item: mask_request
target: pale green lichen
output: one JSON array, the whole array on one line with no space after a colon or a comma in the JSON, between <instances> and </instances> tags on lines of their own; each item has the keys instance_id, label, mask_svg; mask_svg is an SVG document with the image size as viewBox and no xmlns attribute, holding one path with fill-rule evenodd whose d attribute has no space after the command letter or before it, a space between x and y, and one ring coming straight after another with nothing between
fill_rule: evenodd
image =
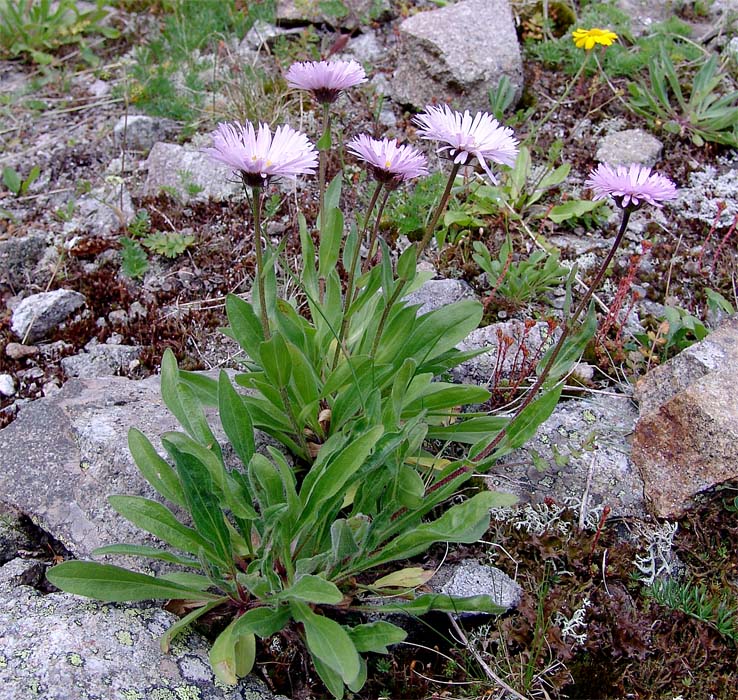
<instances>
[{"instance_id":1,"label":"pale green lichen","mask_svg":"<svg viewBox=\"0 0 738 700\"><path fill-rule=\"evenodd\" d=\"M0 654L0 669L6 669L8 665L7 657L3 656L5 655Z\"/></svg>"},{"instance_id":2,"label":"pale green lichen","mask_svg":"<svg viewBox=\"0 0 738 700\"><path fill-rule=\"evenodd\" d=\"M136 689L121 689L120 694L121 700L145 700L143 693Z\"/></svg>"},{"instance_id":3,"label":"pale green lichen","mask_svg":"<svg viewBox=\"0 0 738 700\"><path fill-rule=\"evenodd\" d=\"M148 696L147 700L177 700L173 692L168 689L164 688L159 688L152 690Z\"/></svg>"},{"instance_id":4,"label":"pale green lichen","mask_svg":"<svg viewBox=\"0 0 738 700\"><path fill-rule=\"evenodd\" d=\"M202 696L199 688L193 685L178 686L174 690L177 700L201 700Z\"/></svg>"},{"instance_id":5,"label":"pale green lichen","mask_svg":"<svg viewBox=\"0 0 738 700\"><path fill-rule=\"evenodd\" d=\"M114 635L116 639L121 645L126 646L133 646L134 642L133 638L130 631L122 629L115 632Z\"/></svg>"},{"instance_id":6,"label":"pale green lichen","mask_svg":"<svg viewBox=\"0 0 738 700\"><path fill-rule=\"evenodd\" d=\"M85 662L81 655L75 652L71 652L66 655L66 660L69 665L76 667L83 667Z\"/></svg>"}]
</instances>

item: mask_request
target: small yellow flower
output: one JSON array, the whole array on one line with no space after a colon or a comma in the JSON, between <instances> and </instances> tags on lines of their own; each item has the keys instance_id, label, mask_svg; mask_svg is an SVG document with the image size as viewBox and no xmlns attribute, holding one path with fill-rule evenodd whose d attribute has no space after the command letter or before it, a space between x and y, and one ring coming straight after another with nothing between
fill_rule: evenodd
<instances>
[{"instance_id":1,"label":"small yellow flower","mask_svg":"<svg viewBox=\"0 0 738 700\"><path fill-rule=\"evenodd\" d=\"M596 28L590 29L578 29L573 32L573 40L577 48L583 48L588 51L592 49L596 44L600 44L604 46L609 46L619 37L614 32L607 30Z\"/></svg>"}]
</instances>

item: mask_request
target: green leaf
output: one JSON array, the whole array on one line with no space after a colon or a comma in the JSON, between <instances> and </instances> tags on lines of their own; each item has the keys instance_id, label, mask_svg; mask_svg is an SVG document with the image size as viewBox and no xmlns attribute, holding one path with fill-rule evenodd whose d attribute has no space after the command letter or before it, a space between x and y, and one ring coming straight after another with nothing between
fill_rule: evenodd
<instances>
[{"instance_id":1,"label":"green leaf","mask_svg":"<svg viewBox=\"0 0 738 700\"><path fill-rule=\"evenodd\" d=\"M231 539L218 498L213 491L213 483L210 473L201 461L191 455L172 448L185 495L192 518L199 534L211 544L221 563L230 566L232 558Z\"/></svg>"},{"instance_id":2,"label":"green leaf","mask_svg":"<svg viewBox=\"0 0 738 700\"><path fill-rule=\"evenodd\" d=\"M343 232L344 220L342 212L337 208L328 210L325 227L321 230L321 238L319 252L319 268L318 272L319 276L325 278L335 267L339 258Z\"/></svg>"},{"instance_id":3,"label":"green leaf","mask_svg":"<svg viewBox=\"0 0 738 700\"><path fill-rule=\"evenodd\" d=\"M335 584L318 576L312 575L304 575L298 581L288 588L284 589L278 596L281 599L302 601L315 604L328 604L335 605L339 603L343 600L343 595Z\"/></svg>"},{"instance_id":4,"label":"green leaf","mask_svg":"<svg viewBox=\"0 0 738 700\"><path fill-rule=\"evenodd\" d=\"M201 567L199 561L179 556L165 550L161 550L147 545L137 545L117 544L100 547L92 551L91 556L100 556L115 555L143 557L156 560L164 561L182 566L197 568Z\"/></svg>"},{"instance_id":5,"label":"green leaf","mask_svg":"<svg viewBox=\"0 0 738 700\"><path fill-rule=\"evenodd\" d=\"M222 426L234 450L244 465L248 465L255 451L254 430L250 414L239 394L234 388L225 371L220 371L218 386L218 396L219 414Z\"/></svg>"},{"instance_id":6,"label":"green leaf","mask_svg":"<svg viewBox=\"0 0 738 700\"><path fill-rule=\"evenodd\" d=\"M136 601L158 599L178 599L215 600L221 597L205 592L196 590L147 575L130 571L121 567L91 562L75 561L66 561L47 571L47 578L54 585L64 591L108 602Z\"/></svg>"},{"instance_id":7,"label":"green leaf","mask_svg":"<svg viewBox=\"0 0 738 700\"><path fill-rule=\"evenodd\" d=\"M267 638L278 632L286 626L290 619L290 608L285 605L275 609L267 606L252 608L238 618L234 627L234 631L238 633L252 633L262 638Z\"/></svg>"},{"instance_id":8,"label":"green leaf","mask_svg":"<svg viewBox=\"0 0 738 700\"><path fill-rule=\"evenodd\" d=\"M259 347L264 338L261 322L250 303L235 295L231 294L226 297L226 313L235 339L250 359L257 363L261 362Z\"/></svg>"},{"instance_id":9,"label":"green leaf","mask_svg":"<svg viewBox=\"0 0 738 700\"><path fill-rule=\"evenodd\" d=\"M295 619L303 624L306 637L306 642L311 654L340 676L344 683L348 684L353 682L360 673L360 665L359 656L355 646L345 629L336 622L326 617L315 614L306 604L293 601L290 605Z\"/></svg>"},{"instance_id":10,"label":"green leaf","mask_svg":"<svg viewBox=\"0 0 738 700\"><path fill-rule=\"evenodd\" d=\"M40 175L40 168L38 165L34 165L31 170L29 174L26 178L21 185L20 192L23 196L27 193L30 187L33 183Z\"/></svg>"},{"instance_id":11,"label":"green leaf","mask_svg":"<svg viewBox=\"0 0 738 700\"><path fill-rule=\"evenodd\" d=\"M170 648L171 642L174 638L184 631L196 620L222 604L229 599L224 597L217 600L212 601L195 609L171 625L165 633L160 638L160 647L163 653L168 653Z\"/></svg>"},{"instance_id":12,"label":"green leaf","mask_svg":"<svg viewBox=\"0 0 738 700\"><path fill-rule=\"evenodd\" d=\"M562 204L553 207L547 215L553 222L558 224L571 219L579 218L592 211L602 204L600 201L585 200L570 200Z\"/></svg>"},{"instance_id":13,"label":"green leaf","mask_svg":"<svg viewBox=\"0 0 738 700\"><path fill-rule=\"evenodd\" d=\"M344 695L344 683L340 675L338 674L325 664L317 657L311 653L312 660L316 671L326 687L329 691L337 700L341 700Z\"/></svg>"},{"instance_id":14,"label":"green leaf","mask_svg":"<svg viewBox=\"0 0 738 700\"><path fill-rule=\"evenodd\" d=\"M176 473L172 468L157 452L146 436L136 428L131 428L128 433L128 446L135 463L139 470L153 488L162 496L171 502L181 506L186 505L180 481Z\"/></svg>"},{"instance_id":15,"label":"green leaf","mask_svg":"<svg viewBox=\"0 0 738 700\"><path fill-rule=\"evenodd\" d=\"M281 389L287 387L291 374L291 360L287 345L281 333L275 332L269 340L261 343L259 349L262 360L261 364L268 378L276 387Z\"/></svg>"},{"instance_id":16,"label":"green leaf","mask_svg":"<svg viewBox=\"0 0 738 700\"><path fill-rule=\"evenodd\" d=\"M388 654L387 645L396 644L402 642L407 636L407 632L399 627L386 621L378 621L371 623L358 625L348 630L348 633L357 649L361 653L368 652Z\"/></svg>"},{"instance_id":17,"label":"green leaf","mask_svg":"<svg viewBox=\"0 0 738 700\"><path fill-rule=\"evenodd\" d=\"M239 620L234 620L216 639L210 651L209 658L211 666L217 678L227 685L235 685L240 677L247 675L254 666L256 648L254 635L250 633L239 633L235 628Z\"/></svg>"},{"instance_id":18,"label":"green leaf","mask_svg":"<svg viewBox=\"0 0 738 700\"><path fill-rule=\"evenodd\" d=\"M424 594L409 602L397 603L388 602L378 608L384 613L393 613L400 612L420 616L426 614L432 610L451 613L468 612L475 612L493 614L501 614L506 612L506 608L500 606L489 596L484 595L462 598L458 598L443 594Z\"/></svg>"},{"instance_id":19,"label":"green leaf","mask_svg":"<svg viewBox=\"0 0 738 700\"><path fill-rule=\"evenodd\" d=\"M207 542L197 531L181 523L166 506L146 498L137 496L111 495L107 498L114 510L138 527L150 533L174 547L190 554L197 556L202 548L209 549Z\"/></svg>"},{"instance_id":20,"label":"green leaf","mask_svg":"<svg viewBox=\"0 0 738 700\"><path fill-rule=\"evenodd\" d=\"M3 182L9 191L18 196L20 193L22 183L19 173L9 166L3 168L2 176Z\"/></svg>"},{"instance_id":21,"label":"green leaf","mask_svg":"<svg viewBox=\"0 0 738 700\"><path fill-rule=\"evenodd\" d=\"M376 580L370 587L374 589L385 588L390 588L411 589L425 584L434 576L435 572L417 567L410 567L393 572Z\"/></svg>"}]
</instances>

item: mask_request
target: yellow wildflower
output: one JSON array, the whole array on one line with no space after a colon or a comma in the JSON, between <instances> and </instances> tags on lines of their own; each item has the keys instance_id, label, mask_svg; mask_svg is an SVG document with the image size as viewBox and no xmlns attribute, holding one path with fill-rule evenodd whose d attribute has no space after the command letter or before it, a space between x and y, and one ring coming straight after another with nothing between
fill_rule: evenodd
<instances>
[{"instance_id":1,"label":"yellow wildflower","mask_svg":"<svg viewBox=\"0 0 738 700\"><path fill-rule=\"evenodd\" d=\"M577 48L583 48L588 51L592 49L596 44L600 44L604 46L609 46L619 37L614 32L607 30L596 28L590 29L578 29L573 32L573 40Z\"/></svg>"}]
</instances>

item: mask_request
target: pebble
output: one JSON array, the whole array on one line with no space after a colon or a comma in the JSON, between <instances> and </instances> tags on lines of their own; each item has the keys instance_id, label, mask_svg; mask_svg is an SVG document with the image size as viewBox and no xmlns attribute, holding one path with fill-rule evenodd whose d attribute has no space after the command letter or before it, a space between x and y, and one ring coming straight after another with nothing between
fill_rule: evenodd
<instances>
[{"instance_id":1,"label":"pebble","mask_svg":"<svg viewBox=\"0 0 738 700\"><path fill-rule=\"evenodd\" d=\"M0 395L7 397L10 397L16 394L16 389L15 382L13 378L10 374L0 374Z\"/></svg>"},{"instance_id":2,"label":"pebble","mask_svg":"<svg viewBox=\"0 0 738 700\"><path fill-rule=\"evenodd\" d=\"M35 356L39 353L39 348L34 345L25 345L15 342L11 342L7 344L5 351L7 356L11 359L17 360Z\"/></svg>"}]
</instances>

